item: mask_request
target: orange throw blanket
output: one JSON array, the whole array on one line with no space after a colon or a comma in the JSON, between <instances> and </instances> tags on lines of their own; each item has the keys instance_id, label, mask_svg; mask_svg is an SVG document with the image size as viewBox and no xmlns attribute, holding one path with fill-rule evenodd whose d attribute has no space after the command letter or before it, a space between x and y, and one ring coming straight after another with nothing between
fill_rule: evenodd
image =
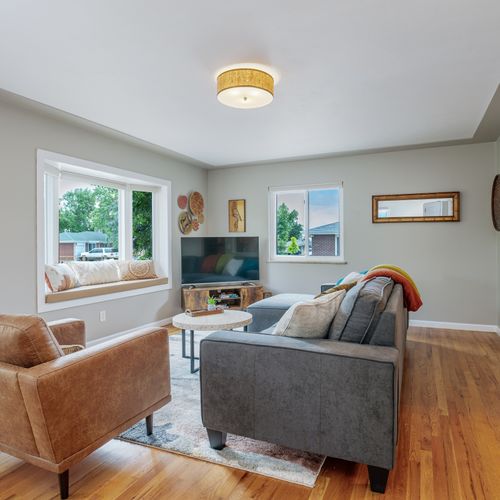
<instances>
[{"instance_id":1,"label":"orange throw blanket","mask_svg":"<svg viewBox=\"0 0 500 500\"><path fill-rule=\"evenodd\" d=\"M366 281L382 276L391 278L393 281L402 285L405 305L409 311L414 312L418 310L422 305L423 303L419 293L412 279L393 269L390 268L378 267L372 268L361 281Z\"/></svg>"}]
</instances>

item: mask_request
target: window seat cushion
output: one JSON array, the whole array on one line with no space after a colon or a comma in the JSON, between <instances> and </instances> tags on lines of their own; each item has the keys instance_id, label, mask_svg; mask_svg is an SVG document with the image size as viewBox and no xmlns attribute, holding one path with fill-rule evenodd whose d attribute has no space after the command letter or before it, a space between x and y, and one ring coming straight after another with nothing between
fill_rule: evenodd
<instances>
[{"instance_id":1,"label":"window seat cushion","mask_svg":"<svg viewBox=\"0 0 500 500\"><path fill-rule=\"evenodd\" d=\"M82 286L75 288L59 292L55 292L46 294L45 299L45 303L55 303L72 300L126 291L144 288L161 285L168 284L168 278L161 278L147 279L128 281L121 281L95 285Z\"/></svg>"}]
</instances>

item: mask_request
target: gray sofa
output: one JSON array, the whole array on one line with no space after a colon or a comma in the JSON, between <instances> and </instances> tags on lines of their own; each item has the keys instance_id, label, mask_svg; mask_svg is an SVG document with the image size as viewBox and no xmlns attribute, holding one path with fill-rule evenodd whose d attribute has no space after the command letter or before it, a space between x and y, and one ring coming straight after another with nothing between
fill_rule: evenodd
<instances>
[{"instance_id":1,"label":"gray sofa","mask_svg":"<svg viewBox=\"0 0 500 500\"><path fill-rule=\"evenodd\" d=\"M251 333L222 331L211 334L201 341L201 405L202 419L212 447L218 449L224 447L227 432L310 452L367 464L372 491L384 493L389 471L394 465L398 428L398 412L408 320L401 285L393 285L372 312L369 343L323 339L308 340L256 333L268 330L294 302L311 296L289 294L279 295L256 303L248 309L254 316ZM343 328L350 335L356 334L357 321L364 298L357 296L358 311L352 304L354 292L350 289L342 303L351 307L347 320L351 322L351 330Z\"/></svg>"}]
</instances>

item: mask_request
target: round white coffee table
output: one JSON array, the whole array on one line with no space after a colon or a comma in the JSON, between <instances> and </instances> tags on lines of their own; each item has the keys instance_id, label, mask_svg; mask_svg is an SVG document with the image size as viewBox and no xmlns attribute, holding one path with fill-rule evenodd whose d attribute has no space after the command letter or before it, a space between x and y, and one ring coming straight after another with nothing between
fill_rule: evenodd
<instances>
[{"instance_id":1,"label":"round white coffee table","mask_svg":"<svg viewBox=\"0 0 500 500\"><path fill-rule=\"evenodd\" d=\"M230 330L241 327L246 331L247 326L251 323L253 318L251 314L243 311L233 310L224 310L224 313L203 316L191 317L184 313L178 314L172 318L172 325L182 330L182 357L190 359L191 363L191 373L197 372L199 367L195 369L194 362L200 358L194 356L194 331ZM187 330L190 334L190 356L186 355L186 348L185 335Z\"/></svg>"}]
</instances>

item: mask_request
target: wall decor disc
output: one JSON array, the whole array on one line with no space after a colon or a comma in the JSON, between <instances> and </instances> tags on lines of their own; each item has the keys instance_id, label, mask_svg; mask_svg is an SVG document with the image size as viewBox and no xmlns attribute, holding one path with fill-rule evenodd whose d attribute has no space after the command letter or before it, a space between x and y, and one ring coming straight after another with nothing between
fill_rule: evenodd
<instances>
[{"instance_id":1,"label":"wall decor disc","mask_svg":"<svg viewBox=\"0 0 500 500\"><path fill-rule=\"evenodd\" d=\"M191 232L192 228L192 218L190 214L186 211L184 211L179 214L178 219L178 223L179 229L182 234L188 234Z\"/></svg>"},{"instance_id":2,"label":"wall decor disc","mask_svg":"<svg viewBox=\"0 0 500 500\"><path fill-rule=\"evenodd\" d=\"M179 195L177 199L177 202L178 206L181 210L185 210L187 206L188 200L188 199L186 195Z\"/></svg>"},{"instance_id":3,"label":"wall decor disc","mask_svg":"<svg viewBox=\"0 0 500 500\"><path fill-rule=\"evenodd\" d=\"M204 201L203 197L200 192L194 191L189 196L189 209L192 214L196 216L198 216L203 213L204 207Z\"/></svg>"},{"instance_id":4,"label":"wall decor disc","mask_svg":"<svg viewBox=\"0 0 500 500\"><path fill-rule=\"evenodd\" d=\"M492 194L491 205L493 225L497 231L500 231L500 175L496 175L493 183L492 190Z\"/></svg>"}]
</instances>

